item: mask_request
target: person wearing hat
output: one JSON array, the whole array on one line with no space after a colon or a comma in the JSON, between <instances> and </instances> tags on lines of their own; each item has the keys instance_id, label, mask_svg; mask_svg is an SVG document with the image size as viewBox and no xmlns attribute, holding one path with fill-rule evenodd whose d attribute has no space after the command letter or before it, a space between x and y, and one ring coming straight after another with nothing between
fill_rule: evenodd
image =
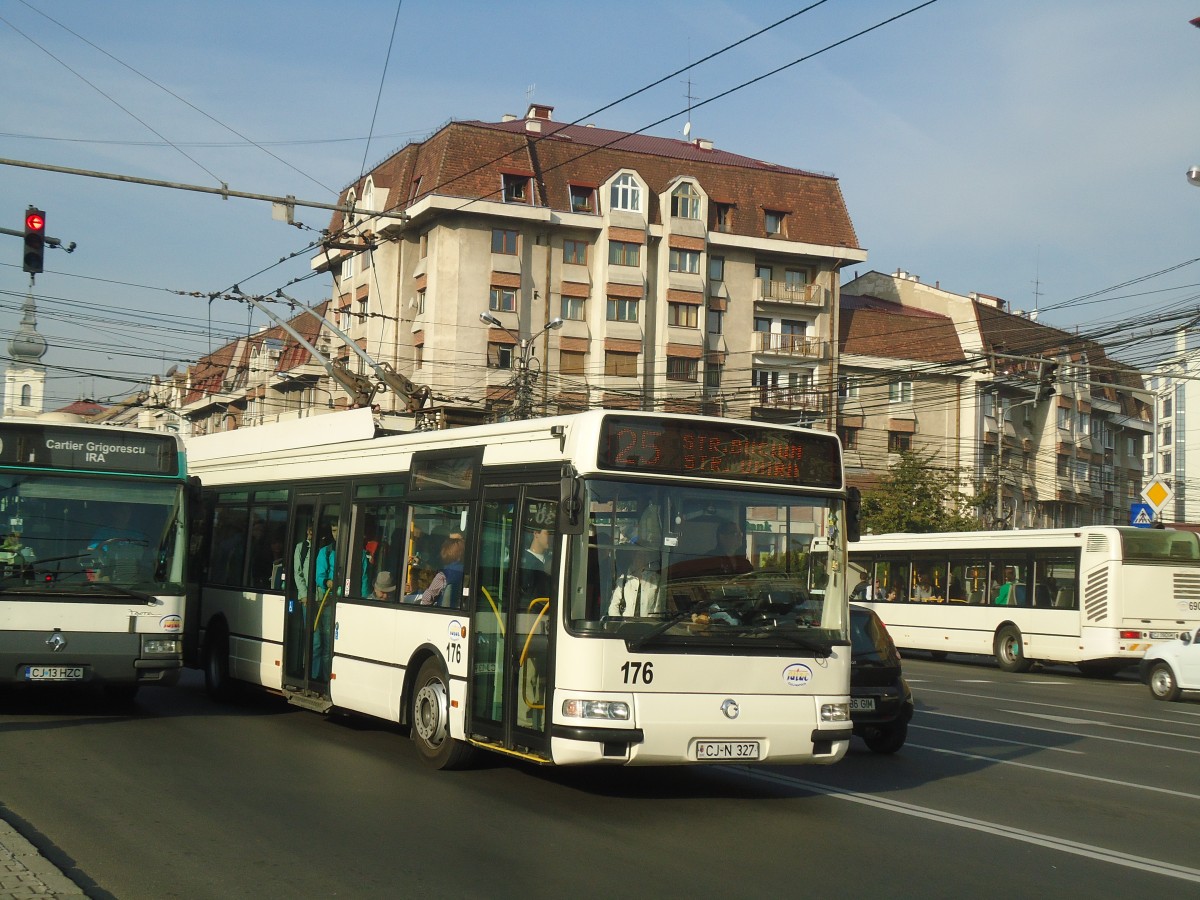
<instances>
[{"instance_id":1,"label":"person wearing hat","mask_svg":"<svg viewBox=\"0 0 1200 900\"><path fill-rule=\"evenodd\" d=\"M393 576L391 572L385 570L378 573L374 582L372 598L376 600L385 601L391 601L395 599L395 594L397 586Z\"/></svg>"}]
</instances>

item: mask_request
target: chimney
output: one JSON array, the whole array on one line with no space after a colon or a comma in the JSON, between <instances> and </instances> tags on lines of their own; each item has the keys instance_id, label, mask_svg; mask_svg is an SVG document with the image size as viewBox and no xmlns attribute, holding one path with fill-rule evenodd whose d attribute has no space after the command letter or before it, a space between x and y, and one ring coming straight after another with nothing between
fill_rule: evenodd
<instances>
[{"instance_id":1,"label":"chimney","mask_svg":"<svg viewBox=\"0 0 1200 900\"><path fill-rule=\"evenodd\" d=\"M696 138L693 143L698 149L711 152L714 148L714 144L711 139L701 138Z\"/></svg>"},{"instance_id":2,"label":"chimney","mask_svg":"<svg viewBox=\"0 0 1200 900\"><path fill-rule=\"evenodd\" d=\"M506 113L501 116L501 122L504 123L515 121L517 118L516 114Z\"/></svg>"},{"instance_id":3,"label":"chimney","mask_svg":"<svg viewBox=\"0 0 1200 900\"><path fill-rule=\"evenodd\" d=\"M554 107L542 104L531 103L528 108L525 119L529 120L536 119L551 121Z\"/></svg>"},{"instance_id":4,"label":"chimney","mask_svg":"<svg viewBox=\"0 0 1200 900\"><path fill-rule=\"evenodd\" d=\"M525 128L528 133L540 133L542 130L542 122L539 120L530 118L525 121Z\"/></svg>"}]
</instances>

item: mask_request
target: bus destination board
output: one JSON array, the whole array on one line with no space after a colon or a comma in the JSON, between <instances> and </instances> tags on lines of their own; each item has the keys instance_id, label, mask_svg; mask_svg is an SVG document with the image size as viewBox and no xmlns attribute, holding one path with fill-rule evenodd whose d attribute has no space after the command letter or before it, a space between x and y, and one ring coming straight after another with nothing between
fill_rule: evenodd
<instances>
[{"instance_id":1,"label":"bus destination board","mask_svg":"<svg viewBox=\"0 0 1200 900\"><path fill-rule=\"evenodd\" d=\"M174 437L152 433L134 434L119 430L66 428L34 423L29 424L5 422L0 424L0 466L15 466L65 470L130 474L179 475L178 448Z\"/></svg>"},{"instance_id":2,"label":"bus destination board","mask_svg":"<svg viewBox=\"0 0 1200 900\"><path fill-rule=\"evenodd\" d=\"M603 420L598 451L599 468L615 471L695 477L721 478L837 489L842 487L841 462L838 443L835 436L778 429L747 423L726 423L648 420L609 415Z\"/></svg>"}]
</instances>

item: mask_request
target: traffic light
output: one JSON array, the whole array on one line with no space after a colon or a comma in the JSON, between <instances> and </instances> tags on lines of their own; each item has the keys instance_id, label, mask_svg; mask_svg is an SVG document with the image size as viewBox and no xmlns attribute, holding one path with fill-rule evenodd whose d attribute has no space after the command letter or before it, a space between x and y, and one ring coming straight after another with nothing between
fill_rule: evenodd
<instances>
[{"instance_id":1,"label":"traffic light","mask_svg":"<svg viewBox=\"0 0 1200 900\"><path fill-rule=\"evenodd\" d=\"M26 273L35 274L43 272L43 264L45 245L45 215L44 211L29 206L26 211L25 219L23 269Z\"/></svg>"},{"instance_id":2,"label":"traffic light","mask_svg":"<svg viewBox=\"0 0 1200 900\"><path fill-rule=\"evenodd\" d=\"M1037 402L1047 400L1056 394L1056 373L1059 367L1059 363L1055 361L1049 361L1043 360L1039 365L1039 375L1037 393Z\"/></svg>"}]
</instances>

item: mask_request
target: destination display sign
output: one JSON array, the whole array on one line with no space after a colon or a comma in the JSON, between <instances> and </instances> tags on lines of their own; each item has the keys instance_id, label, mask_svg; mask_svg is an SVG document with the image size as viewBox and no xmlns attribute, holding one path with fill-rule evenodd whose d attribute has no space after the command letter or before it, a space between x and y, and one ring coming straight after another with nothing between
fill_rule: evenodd
<instances>
[{"instance_id":1,"label":"destination display sign","mask_svg":"<svg viewBox=\"0 0 1200 900\"><path fill-rule=\"evenodd\" d=\"M173 437L156 433L133 434L115 429L93 428L71 428L45 424L0 422L0 465L78 471L174 476L180 474L178 446Z\"/></svg>"},{"instance_id":2,"label":"destination display sign","mask_svg":"<svg viewBox=\"0 0 1200 900\"><path fill-rule=\"evenodd\" d=\"M598 460L599 467L606 470L697 477L717 478L838 489L842 487L842 470L839 446L835 436L771 428L747 423L723 423L636 419L623 416L606 416L602 422Z\"/></svg>"}]
</instances>

